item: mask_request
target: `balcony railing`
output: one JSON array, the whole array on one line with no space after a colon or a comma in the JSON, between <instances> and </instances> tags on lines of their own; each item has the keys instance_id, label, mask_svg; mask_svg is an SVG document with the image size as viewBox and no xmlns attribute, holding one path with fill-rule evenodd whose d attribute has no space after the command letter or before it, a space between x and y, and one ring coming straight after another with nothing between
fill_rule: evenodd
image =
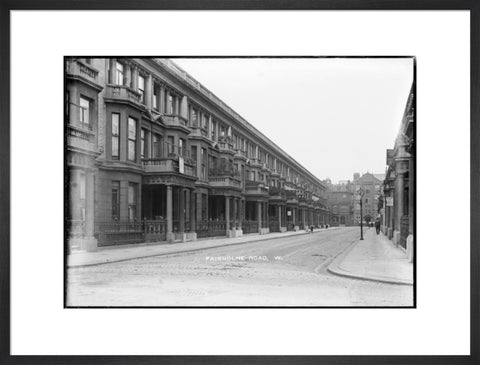
<instances>
[{"instance_id":1,"label":"balcony railing","mask_svg":"<svg viewBox=\"0 0 480 365\"><path fill-rule=\"evenodd\" d=\"M66 130L67 134L67 145L70 147L74 147L93 152L97 152L96 142L95 137L95 133L91 130L91 126L79 123L73 124L74 123L69 123Z\"/></svg>"},{"instance_id":2,"label":"balcony railing","mask_svg":"<svg viewBox=\"0 0 480 365\"><path fill-rule=\"evenodd\" d=\"M95 134L92 130L90 125L83 125L79 123L77 124L75 124L71 123L67 125L67 136L76 138L90 142L93 142Z\"/></svg>"},{"instance_id":3,"label":"balcony railing","mask_svg":"<svg viewBox=\"0 0 480 365\"><path fill-rule=\"evenodd\" d=\"M197 175L195 165L191 164L190 161L185 160L183 167L184 169L182 173L180 170L180 162L176 159L170 158L161 158L143 159L142 162L145 172L150 173L166 173L170 172L181 173L194 177L198 176Z\"/></svg>"},{"instance_id":4,"label":"balcony railing","mask_svg":"<svg viewBox=\"0 0 480 365\"><path fill-rule=\"evenodd\" d=\"M241 188L241 181L233 177L227 176L209 176L209 182L212 187L228 187Z\"/></svg>"},{"instance_id":5,"label":"balcony railing","mask_svg":"<svg viewBox=\"0 0 480 365\"><path fill-rule=\"evenodd\" d=\"M236 155L239 156L246 158L247 156L246 151L240 149L236 149L235 152Z\"/></svg>"},{"instance_id":6,"label":"balcony railing","mask_svg":"<svg viewBox=\"0 0 480 365\"><path fill-rule=\"evenodd\" d=\"M198 136L206 137L208 136L208 132L206 128L204 128L197 126L192 126L191 128L190 126L193 135Z\"/></svg>"},{"instance_id":7,"label":"balcony railing","mask_svg":"<svg viewBox=\"0 0 480 365\"><path fill-rule=\"evenodd\" d=\"M252 194L256 195L260 194L263 195L267 195L268 193L268 189L263 182L251 181L246 181L245 184L245 192L248 194Z\"/></svg>"},{"instance_id":8,"label":"balcony railing","mask_svg":"<svg viewBox=\"0 0 480 365\"><path fill-rule=\"evenodd\" d=\"M142 94L126 86L122 85L107 85L105 98L108 99L116 100L124 102L129 102L133 104L142 108L146 108L142 102Z\"/></svg>"},{"instance_id":9,"label":"balcony railing","mask_svg":"<svg viewBox=\"0 0 480 365\"><path fill-rule=\"evenodd\" d=\"M218 146L220 150L235 151L233 148L233 140L232 142L231 138L225 137L219 137L218 142Z\"/></svg>"},{"instance_id":10,"label":"balcony railing","mask_svg":"<svg viewBox=\"0 0 480 365\"><path fill-rule=\"evenodd\" d=\"M250 161L250 165L260 167L262 167L262 163L260 159L256 158L251 158Z\"/></svg>"},{"instance_id":11,"label":"balcony railing","mask_svg":"<svg viewBox=\"0 0 480 365\"><path fill-rule=\"evenodd\" d=\"M98 77L99 71L89 65L78 60L72 59L67 59L66 64L66 71L68 75L76 76L93 83L98 85Z\"/></svg>"},{"instance_id":12,"label":"balcony railing","mask_svg":"<svg viewBox=\"0 0 480 365\"><path fill-rule=\"evenodd\" d=\"M176 126L187 127L187 122L184 118L177 115L162 115L161 118L162 121L165 125L170 126Z\"/></svg>"},{"instance_id":13,"label":"balcony railing","mask_svg":"<svg viewBox=\"0 0 480 365\"><path fill-rule=\"evenodd\" d=\"M285 199L286 198L286 194L285 190L282 189L277 187L270 187L269 190L269 195L272 196L278 196Z\"/></svg>"}]
</instances>

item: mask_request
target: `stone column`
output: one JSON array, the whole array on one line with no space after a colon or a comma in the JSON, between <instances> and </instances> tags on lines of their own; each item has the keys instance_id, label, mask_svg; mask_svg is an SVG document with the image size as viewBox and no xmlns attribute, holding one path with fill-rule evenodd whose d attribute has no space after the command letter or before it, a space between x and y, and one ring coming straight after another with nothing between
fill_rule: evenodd
<instances>
[{"instance_id":1,"label":"stone column","mask_svg":"<svg viewBox=\"0 0 480 365\"><path fill-rule=\"evenodd\" d=\"M159 103L158 101L159 112L165 114L165 89L163 85L160 86L159 97Z\"/></svg>"},{"instance_id":2,"label":"stone column","mask_svg":"<svg viewBox=\"0 0 480 365\"><path fill-rule=\"evenodd\" d=\"M174 241L173 228L173 203L172 190L172 186L168 185L166 190L167 198L166 196L167 206L167 210L166 214L167 220L167 239L170 243Z\"/></svg>"},{"instance_id":3,"label":"stone column","mask_svg":"<svg viewBox=\"0 0 480 365\"><path fill-rule=\"evenodd\" d=\"M257 216L258 226L259 232L261 232L262 224L262 204L261 202L257 202Z\"/></svg>"},{"instance_id":4,"label":"stone column","mask_svg":"<svg viewBox=\"0 0 480 365\"><path fill-rule=\"evenodd\" d=\"M264 214L265 218L265 222L267 227L268 228L270 220L269 213L269 203L267 202L264 203L265 215Z\"/></svg>"},{"instance_id":5,"label":"stone column","mask_svg":"<svg viewBox=\"0 0 480 365\"><path fill-rule=\"evenodd\" d=\"M184 233L185 229L185 191L183 188L179 188L179 229L180 233Z\"/></svg>"},{"instance_id":6,"label":"stone column","mask_svg":"<svg viewBox=\"0 0 480 365\"><path fill-rule=\"evenodd\" d=\"M180 116L188 120L188 101L186 96L183 96L181 100L180 109Z\"/></svg>"},{"instance_id":7,"label":"stone column","mask_svg":"<svg viewBox=\"0 0 480 365\"><path fill-rule=\"evenodd\" d=\"M280 204L278 206L278 219L279 227L282 227L282 213L281 215L282 208Z\"/></svg>"},{"instance_id":8,"label":"stone column","mask_svg":"<svg viewBox=\"0 0 480 365\"><path fill-rule=\"evenodd\" d=\"M174 96L174 114L176 115L180 115L180 98L178 96Z\"/></svg>"},{"instance_id":9,"label":"stone column","mask_svg":"<svg viewBox=\"0 0 480 365\"><path fill-rule=\"evenodd\" d=\"M397 174L396 183L396 203L395 226L395 230L400 232L400 226L401 218L404 213L404 175L403 173L399 173Z\"/></svg>"},{"instance_id":10,"label":"stone column","mask_svg":"<svg viewBox=\"0 0 480 365\"><path fill-rule=\"evenodd\" d=\"M196 230L196 214L195 210L196 206L195 199L196 195L194 189L191 189L189 190L190 194L190 230L191 232L195 232Z\"/></svg>"},{"instance_id":11,"label":"stone column","mask_svg":"<svg viewBox=\"0 0 480 365\"><path fill-rule=\"evenodd\" d=\"M207 135L210 140L212 139L212 119L211 115L209 115L207 125Z\"/></svg>"},{"instance_id":12,"label":"stone column","mask_svg":"<svg viewBox=\"0 0 480 365\"><path fill-rule=\"evenodd\" d=\"M414 160L412 157L409 162L409 188L408 193L409 223L409 234L413 234L414 216L414 195L415 183L414 168L415 168L414 164Z\"/></svg>"},{"instance_id":13,"label":"stone column","mask_svg":"<svg viewBox=\"0 0 480 365\"><path fill-rule=\"evenodd\" d=\"M238 200L235 196L233 199L233 225L232 229L236 229L237 227L237 223L238 205Z\"/></svg>"},{"instance_id":14,"label":"stone column","mask_svg":"<svg viewBox=\"0 0 480 365\"><path fill-rule=\"evenodd\" d=\"M132 81L131 72L131 67L130 65L126 65L125 76L125 80L124 84L128 87L132 86L131 85L131 79Z\"/></svg>"},{"instance_id":15,"label":"stone column","mask_svg":"<svg viewBox=\"0 0 480 365\"><path fill-rule=\"evenodd\" d=\"M88 239L94 237L94 177L93 172L87 171L85 175L85 181L86 179L85 185L86 189L85 194L85 235Z\"/></svg>"},{"instance_id":16,"label":"stone column","mask_svg":"<svg viewBox=\"0 0 480 365\"><path fill-rule=\"evenodd\" d=\"M225 215L226 231L228 232L230 229L230 198L229 196L225 196Z\"/></svg>"},{"instance_id":17,"label":"stone column","mask_svg":"<svg viewBox=\"0 0 480 365\"><path fill-rule=\"evenodd\" d=\"M245 215L245 202L243 199L239 199L239 203L240 207L239 212L239 220L238 225L239 223L239 229L242 229L243 220Z\"/></svg>"},{"instance_id":18,"label":"stone column","mask_svg":"<svg viewBox=\"0 0 480 365\"><path fill-rule=\"evenodd\" d=\"M117 59L114 58L110 59L109 68L109 80L111 84L115 84L115 75L116 69L115 71L116 64L116 60Z\"/></svg>"},{"instance_id":19,"label":"stone column","mask_svg":"<svg viewBox=\"0 0 480 365\"><path fill-rule=\"evenodd\" d=\"M197 192L196 195L196 221L199 222L202 220L202 202L202 196L201 192Z\"/></svg>"},{"instance_id":20,"label":"stone column","mask_svg":"<svg viewBox=\"0 0 480 365\"><path fill-rule=\"evenodd\" d=\"M138 91L138 68L135 66L133 66L132 77L132 89Z\"/></svg>"},{"instance_id":21,"label":"stone column","mask_svg":"<svg viewBox=\"0 0 480 365\"><path fill-rule=\"evenodd\" d=\"M292 221L294 227L296 224L296 208L291 208L292 216Z\"/></svg>"},{"instance_id":22,"label":"stone column","mask_svg":"<svg viewBox=\"0 0 480 365\"><path fill-rule=\"evenodd\" d=\"M145 103L147 107L147 109L151 110L152 108L152 99L153 95L152 88L152 76L150 75L149 74L146 81L145 90Z\"/></svg>"}]
</instances>

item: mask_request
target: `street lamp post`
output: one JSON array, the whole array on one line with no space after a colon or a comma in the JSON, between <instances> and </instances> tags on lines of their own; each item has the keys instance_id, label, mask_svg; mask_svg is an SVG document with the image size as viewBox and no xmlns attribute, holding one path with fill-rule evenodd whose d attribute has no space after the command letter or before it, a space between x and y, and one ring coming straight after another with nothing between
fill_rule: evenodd
<instances>
[{"instance_id":1,"label":"street lamp post","mask_svg":"<svg viewBox=\"0 0 480 365\"><path fill-rule=\"evenodd\" d=\"M359 190L359 194L358 194L360 198L360 221L361 235L360 240L364 240L363 235L363 199L364 193L363 189L360 188Z\"/></svg>"}]
</instances>

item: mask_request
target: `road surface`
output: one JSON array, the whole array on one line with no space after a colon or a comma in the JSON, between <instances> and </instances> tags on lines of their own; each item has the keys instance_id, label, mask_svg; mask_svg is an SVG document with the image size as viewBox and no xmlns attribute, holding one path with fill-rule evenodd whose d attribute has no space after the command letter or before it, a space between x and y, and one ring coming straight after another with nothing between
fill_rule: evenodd
<instances>
[{"instance_id":1,"label":"road surface","mask_svg":"<svg viewBox=\"0 0 480 365\"><path fill-rule=\"evenodd\" d=\"M413 302L413 287L370 282L340 277L327 273L326 268L331 261L358 239L358 226L326 230L315 233L231 246L220 247L165 257L160 256L80 268L69 268L67 274L67 305L72 306L411 306Z\"/></svg>"}]
</instances>

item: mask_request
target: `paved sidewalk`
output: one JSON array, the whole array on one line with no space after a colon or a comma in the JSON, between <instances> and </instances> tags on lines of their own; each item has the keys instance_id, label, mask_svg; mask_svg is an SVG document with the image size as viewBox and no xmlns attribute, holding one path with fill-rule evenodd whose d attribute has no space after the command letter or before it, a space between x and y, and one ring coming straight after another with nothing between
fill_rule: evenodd
<instances>
[{"instance_id":1,"label":"paved sidewalk","mask_svg":"<svg viewBox=\"0 0 480 365\"><path fill-rule=\"evenodd\" d=\"M405 251L397 247L381 233L377 236L374 228L364 229L364 240L355 242L345 251L334 259L327 269L333 274L360 279L394 284L413 285L413 264L409 263Z\"/></svg>"},{"instance_id":2,"label":"paved sidewalk","mask_svg":"<svg viewBox=\"0 0 480 365\"><path fill-rule=\"evenodd\" d=\"M249 234L236 238L228 238L224 237L220 238L206 238L191 242L161 243L151 243L100 248L94 252L74 252L67 256L67 267L71 268L76 267L89 266L147 257L169 255L200 250L209 248L247 243L286 237L309 234L302 230L297 232L272 233L263 235L255 234ZM315 229L314 234L329 231L337 227L332 227L327 229Z\"/></svg>"}]
</instances>

